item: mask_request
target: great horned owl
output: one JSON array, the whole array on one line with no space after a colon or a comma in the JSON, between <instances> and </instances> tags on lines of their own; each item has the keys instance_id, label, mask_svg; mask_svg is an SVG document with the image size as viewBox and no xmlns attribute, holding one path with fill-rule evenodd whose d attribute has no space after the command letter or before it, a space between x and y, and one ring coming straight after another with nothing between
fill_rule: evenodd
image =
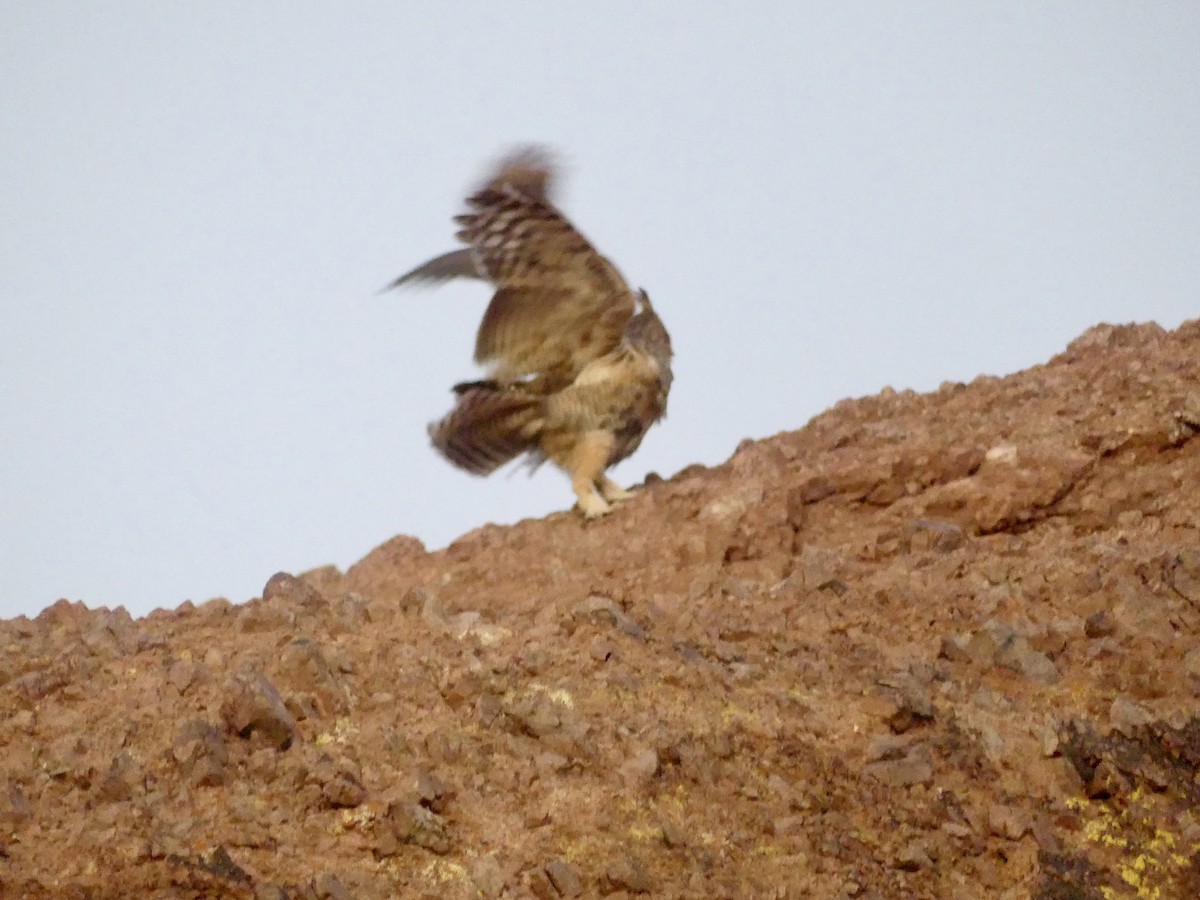
<instances>
[{"instance_id":1,"label":"great horned owl","mask_svg":"<svg viewBox=\"0 0 1200 900\"><path fill-rule=\"evenodd\" d=\"M635 452L649 427L664 416L672 380L670 338L644 291L632 291L612 262L601 256L549 199L552 169L544 151L525 149L503 160L485 185L467 198L468 212L455 218L461 227L456 235L467 247L436 257L395 280L388 288L467 277L489 281L496 289L478 330L474 360L491 368L490 378L455 385L456 403L448 415L428 427L433 444L453 465L483 476L524 453L537 463L548 458L569 474L581 513L590 518L606 514L611 503L631 496L605 475L607 469Z\"/></svg>"}]
</instances>

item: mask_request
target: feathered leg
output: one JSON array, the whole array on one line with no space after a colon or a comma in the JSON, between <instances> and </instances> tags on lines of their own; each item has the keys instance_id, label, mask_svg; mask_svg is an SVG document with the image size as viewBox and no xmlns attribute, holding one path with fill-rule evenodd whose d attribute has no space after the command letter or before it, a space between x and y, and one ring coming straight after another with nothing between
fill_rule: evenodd
<instances>
[{"instance_id":1,"label":"feathered leg","mask_svg":"<svg viewBox=\"0 0 1200 900\"><path fill-rule=\"evenodd\" d=\"M597 485L602 478L613 448L614 436L608 431L589 431L579 437L563 462L563 466L571 477L573 489L577 497L579 507L585 517L590 519L605 515L610 511L609 503L597 491Z\"/></svg>"}]
</instances>

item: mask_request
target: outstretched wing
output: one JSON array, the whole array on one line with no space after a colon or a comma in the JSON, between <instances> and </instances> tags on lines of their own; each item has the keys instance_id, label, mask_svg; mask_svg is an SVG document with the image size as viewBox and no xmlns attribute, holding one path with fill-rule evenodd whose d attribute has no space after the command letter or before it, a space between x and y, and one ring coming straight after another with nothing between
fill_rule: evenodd
<instances>
[{"instance_id":1,"label":"outstretched wing","mask_svg":"<svg viewBox=\"0 0 1200 900\"><path fill-rule=\"evenodd\" d=\"M438 256L399 277L385 287L382 291L387 291L409 284L439 284L457 278L484 278L485 274L478 269L470 248L462 248Z\"/></svg>"},{"instance_id":2,"label":"outstretched wing","mask_svg":"<svg viewBox=\"0 0 1200 900\"><path fill-rule=\"evenodd\" d=\"M458 237L468 245L477 270L497 288L480 326L475 349L475 361L494 366L496 378L505 381L536 373L557 372L572 379L586 364L616 348L635 307L633 294L616 268L600 254L548 199L551 171L544 155L527 150L506 160L483 188L468 198L469 213L458 217Z\"/></svg>"}]
</instances>

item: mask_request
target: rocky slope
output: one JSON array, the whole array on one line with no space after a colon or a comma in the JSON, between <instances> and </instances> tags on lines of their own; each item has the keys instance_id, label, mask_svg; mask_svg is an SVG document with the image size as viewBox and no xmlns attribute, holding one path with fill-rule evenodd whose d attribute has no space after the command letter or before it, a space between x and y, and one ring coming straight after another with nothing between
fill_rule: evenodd
<instances>
[{"instance_id":1,"label":"rocky slope","mask_svg":"<svg viewBox=\"0 0 1200 900\"><path fill-rule=\"evenodd\" d=\"M1169 333L1153 325L1093 328L1047 364L1010 376L842 402L796 432L744 443L725 465L655 478L612 517L586 525L573 513L474 531L437 554L398 536L343 574L331 568L270 578L261 599L158 611L143 619L62 601L39 616L0 624L0 895L33 897L462 898L614 896L710 897L1200 897L1200 320Z\"/></svg>"}]
</instances>

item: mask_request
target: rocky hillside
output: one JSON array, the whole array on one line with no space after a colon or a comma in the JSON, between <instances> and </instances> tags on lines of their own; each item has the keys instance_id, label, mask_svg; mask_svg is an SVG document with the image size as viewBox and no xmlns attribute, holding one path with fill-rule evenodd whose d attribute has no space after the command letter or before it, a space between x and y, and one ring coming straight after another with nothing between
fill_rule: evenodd
<instances>
[{"instance_id":1,"label":"rocky hillside","mask_svg":"<svg viewBox=\"0 0 1200 900\"><path fill-rule=\"evenodd\" d=\"M1047 364L1010 376L842 402L798 431L743 444L725 465L650 477L638 496L609 518L586 524L569 511L510 527L484 526L435 554L410 537L394 538L344 573L331 568L269 578L261 598L158 611L143 619L62 601L36 618L0 622L0 895L6 897L485 898L609 896L815 898L1186 898L1200 894L1200 320L1169 333L1153 325L1093 328Z\"/></svg>"}]
</instances>

